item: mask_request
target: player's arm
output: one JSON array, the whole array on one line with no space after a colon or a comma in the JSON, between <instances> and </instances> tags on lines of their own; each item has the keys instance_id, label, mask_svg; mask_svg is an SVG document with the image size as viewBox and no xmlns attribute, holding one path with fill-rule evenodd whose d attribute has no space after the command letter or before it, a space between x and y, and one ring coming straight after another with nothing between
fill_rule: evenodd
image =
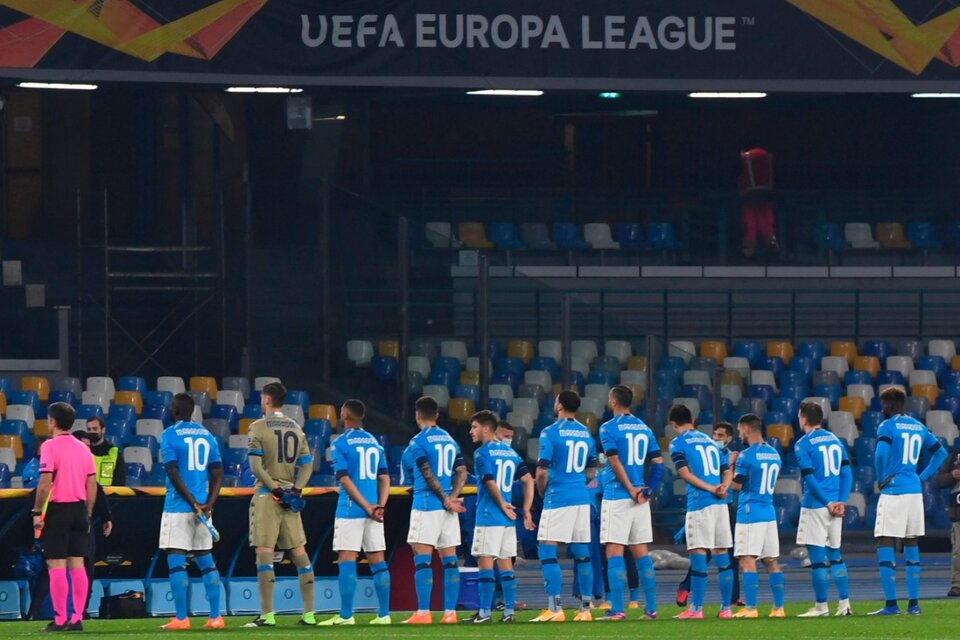
<instances>
[{"instance_id":1,"label":"player's arm","mask_svg":"<svg viewBox=\"0 0 960 640\"><path fill-rule=\"evenodd\" d=\"M525 464L521 464L518 468L517 474L523 485L523 510L524 526L526 530L533 531L536 527L532 518L532 510L535 494L535 482L533 477L529 472Z\"/></svg>"},{"instance_id":2,"label":"player's arm","mask_svg":"<svg viewBox=\"0 0 960 640\"><path fill-rule=\"evenodd\" d=\"M211 461L208 465L207 469L208 477L208 495L207 502L201 508L206 516L209 518L213 510L214 505L218 498L224 475L222 461Z\"/></svg>"},{"instance_id":3,"label":"player's arm","mask_svg":"<svg viewBox=\"0 0 960 640\"><path fill-rule=\"evenodd\" d=\"M492 475L488 474L481 478L487 491L504 514L511 520L515 520L516 516L515 509L512 504L505 501L495 478Z\"/></svg>"},{"instance_id":4,"label":"player's arm","mask_svg":"<svg viewBox=\"0 0 960 640\"><path fill-rule=\"evenodd\" d=\"M599 467L597 457L596 447L592 439L591 439L588 446L588 458L585 470L585 475L587 483L591 482L596 478Z\"/></svg>"},{"instance_id":5,"label":"player's arm","mask_svg":"<svg viewBox=\"0 0 960 640\"><path fill-rule=\"evenodd\" d=\"M348 474L345 470L336 471L336 477L342 488L347 494L368 516L372 516L372 505L365 499Z\"/></svg>"},{"instance_id":6,"label":"player's arm","mask_svg":"<svg viewBox=\"0 0 960 640\"><path fill-rule=\"evenodd\" d=\"M545 496L549 474L549 467L545 467L541 466L541 460L537 465L535 484L536 482L536 488L542 499Z\"/></svg>"},{"instance_id":7,"label":"player's arm","mask_svg":"<svg viewBox=\"0 0 960 640\"><path fill-rule=\"evenodd\" d=\"M875 452L875 461L874 461L876 476L882 490L890 479L883 476L886 471L892 442L890 435L881 427L878 433L878 437Z\"/></svg>"},{"instance_id":8,"label":"player's arm","mask_svg":"<svg viewBox=\"0 0 960 640\"><path fill-rule=\"evenodd\" d=\"M552 465L553 451L554 447L548 431L540 434L539 443L539 448L535 480L537 489L541 497L545 497L549 479L549 471Z\"/></svg>"},{"instance_id":9,"label":"player's arm","mask_svg":"<svg viewBox=\"0 0 960 640\"><path fill-rule=\"evenodd\" d=\"M455 461L454 466L454 476L452 480L450 498L457 499L459 498L460 493L465 485L468 474L465 462L462 458L458 457Z\"/></svg>"},{"instance_id":10,"label":"player's arm","mask_svg":"<svg viewBox=\"0 0 960 640\"><path fill-rule=\"evenodd\" d=\"M36 489L34 511L38 513L42 512L49 498L52 487L52 472L46 471L41 471Z\"/></svg>"},{"instance_id":11,"label":"player's arm","mask_svg":"<svg viewBox=\"0 0 960 640\"><path fill-rule=\"evenodd\" d=\"M676 467L678 476L690 485L696 488L712 493L716 491L716 486L709 484L695 475L690 469L685 454L682 449L671 447L672 452L671 456Z\"/></svg>"},{"instance_id":12,"label":"player's arm","mask_svg":"<svg viewBox=\"0 0 960 640\"><path fill-rule=\"evenodd\" d=\"M391 484L391 479L387 470L382 470L378 472L378 503L380 507L385 507L389 499Z\"/></svg>"},{"instance_id":13,"label":"player's arm","mask_svg":"<svg viewBox=\"0 0 960 640\"><path fill-rule=\"evenodd\" d=\"M642 487L635 487L630 480L625 468L619 458L618 449L607 449L605 453L607 459L607 463L610 467L616 478L624 488L633 500L637 500L642 490Z\"/></svg>"},{"instance_id":14,"label":"player's arm","mask_svg":"<svg viewBox=\"0 0 960 640\"><path fill-rule=\"evenodd\" d=\"M265 469L263 463L264 450L262 441L263 437L262 433L263 428L259 426L254 426L250 432L251 438L248 451L248 462L252 473L257 480L265 488L273 492L278 488L277 484Z\"/></svg>"},{"instance_id":15,"label":"player's arm","mask_svg":"<svg viewBox=\"0 0 960 640\"><path fill-rule=\"evenodd\" d=\"M659 449L648 452L646 465L647 471L646 487L642 491L644 498L649 499L657 489L662 479L664 471L663 458Z\"/></svg>"},{"instance_id":16,"label":"player's arm","mask_svg":"<svg viewBox=\"0 0 960 640\"><path fill-rule=\"evenodd\" d=\"M296 472L293 489L299 491L308 484L313 471L313 460L305 434L301 431L299 437L299 446Z\"/></svg>"},{"instance_id":17,"label":"player's arm","mask_svg":"<svg viewBox=\"0 0 960 640\"><path fill-rule=\"evenodd\" d=\"M173 487L194 510L197 510L200 506L197 501L187 488L179 472L178 464L176 460L172 460L164 464L169 479Z\"/></svg>"},{"instance_id":18,"label":"player's arm","mask_svg":"<svg viewBox=\"0 0 960 640\"><path fill-rule=\"evenodd\" d=\"M749 476L749 462L741 458L735 468L736 472L731 482L731 485L735 490L740 491L745 484L747 484Z\"/></svg>"},{"instance_id":19,"label":"player's arm","mask_svg":"<svg viewBox=\"0 0 960 640\"><path fill-rule=\"evenodd\" d=\"M946 450L936 438L933 434L927 431L924 444L931 455L924 470L918 474L921 481L925 482L934 476L946 459L948 454Z\"/></svg>"}]
</instances>

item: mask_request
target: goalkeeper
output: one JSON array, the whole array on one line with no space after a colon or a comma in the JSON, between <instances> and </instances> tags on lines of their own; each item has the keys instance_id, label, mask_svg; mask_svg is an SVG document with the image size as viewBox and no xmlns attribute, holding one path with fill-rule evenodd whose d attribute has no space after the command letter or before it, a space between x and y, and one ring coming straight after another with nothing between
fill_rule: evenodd
<instances>
[{"instance_id":1,"label":"goalkeeper","mask_svg":"<svg viewBox=\"0 0 960 640\"><path fill-rule=\"evenodd\" d=\"M281 383L269 383L261 390L261 402L264 417L254 422L250 427L249 461L251 470L256 478L254 493L250 507L250 545L255 548L258 586L262 614L244 627L276 627L273 603L275 578L274 565L274 549L289 550L291 560L297 569L304 610L299 625L315 625L314 604L314 572L305 549L306 539L299 512L303 507L304 501L300 494L312 472L312 457L303 431L297 422L283 415L281 410L286 398L286 390Z\"/></svg>"}]
</instances>

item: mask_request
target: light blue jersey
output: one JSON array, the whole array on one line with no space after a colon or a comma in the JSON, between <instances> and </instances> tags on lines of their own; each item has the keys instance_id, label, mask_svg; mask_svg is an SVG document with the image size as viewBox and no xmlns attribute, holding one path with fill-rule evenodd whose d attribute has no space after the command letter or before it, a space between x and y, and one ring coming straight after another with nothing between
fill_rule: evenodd
<instances>
[{"instance_id":1,"label":"light blue jersey","mask_svg":"<svg viewBox=\"0 0 960 640\"><path fill-rule=\"evenodd\" d=\"M782 465L781 457L773 447L765 443L755 443L738 454L735 466L735 482L742 485L740 490L736 522L746 524L771 521L777 519L773 503L776 482Z\"/></svg>"},{"instance_id":2,"label":"light blue jersey","mask_svg":"<svg viewBox=\"0 0 960 640\"><path fill-rule=\"evenodd\" d=\"M544 509L553 509L571 506L590 504L590 496L587 488L586 469L597 466L596 447L592 436L584 425L572 419L561 419L543 430L539 439L538 467L549 469L549 477L544 498Z\"/></svg>"},{"instance_id":3,"label":"light blue jersey","mask_svg":"<svg viewBox=\"0 0 960 640\"><path fill-rule=\"evenodd\" d=\"M383 449L372 435L362 429L347 429L345 433L335 440L331 446L331 455L337 480L345 476L349 477L365 500L372 505L379 504L378 476L389 474ZM336 517L352 519L368 517L362 508L352 500L345 490L341 489L339 496Z\"/></svg>"},{"instance_id":4,"label":"light blue jersey","mask_svg":"<svg viewBox=\"0 0 960 640\"><path fill-rule=\"evenodd\" d=\"M882 485L882 493L890 495L915 494L923 493L917 467L923 449L933 451L940 447L939 441L927 429L921 422L904 415L897 415L882 422L877 431L878 444L882 442L889 446L889 455L886 456L885 465L881 468L882 460L878 457L876 461L877 481Z\"/></svg>"},{"instance_id":5,"label":"light blue jersey","mask_svg":"<svg viewBox=\"0 0 960 640\"><path fill-rule=\"evenodd\" d=\"M445 494L450 494L455 469L465 464L459 447L455 440L443 429L435 425L425 428L412 438L403 455L402 466L413 473L413 492L412 509L422 511L436 511L444 508L439 498L430 488L424 479L419 467L421 461L427 461L431 471L439 482Z\"/></svg>"},{"instance_id":6,"label":"light blue jersey","mask_svg":"<svg viewBox=\"0 0 960 640\"><path fill-rule=\"evenodd\" d=\"M528 474L528 469L520 457L508 444L494 440L485 443L474 452L475 474L478 479L478 492L476 526L513 526L514 521L510 520L494 500L486 485L487 481L495 481L505 503L512 503L512 492L514 481Z\"/></svg>"},{"instance_id":7,"label":"light blue jersey","mask_svg":"<svg viewBox=\"0 0 960 640\"><path fill-rule=\"evenodd\" d=\"M678 435L671 441L669 451L676 468L688 467L693 475L712 485L720 484L723 474L728 468L728 458L719 445L707 435L697 430L690 430ZM687 512L696 511L718 504L727 504L727 500L717 498L714 494L695 487L687 483Z\"/></svg>"},{"instance_id":8,"label":"light blue jersey","mask_svg":"<svg viewBox=\"0 0 960 640\"><path fill-rule=\"evenodd\" d=\"M212 433L204 427L195 423L180 421L165 429L161 435L161 462L166 466L175 462L180 476L186 488L200 505L208 500L209 486L208 469L212 466L222 466L218 443ZM195 509L180 495L167 475L164 511L174 513L192 513Z\"/></svg>"},{"instance_id":9,"label":"light blue jersey","mask_svg":"<svg viewBox=\"0 0 960 640\"><path fill-rule=\"evenodd\" d=\"M661 456L659 445L655 435L643 421L631 414L622 414L603 424L600 429L601 446L606 456L616 455L623 466L626 474L633 486L638 487L645 485L645 470L647 461ZM607 500L632 499L611 470L612 478L603 484L603 498Z\"/></svg>"},{"instance_id":10,"label":"light blue jersey","mask_svg":"<svg viewBox=\"0 0 960 640\"><path fill-rule=\"evenodd\" d=\"M800 470L804 477L811 474L822 490L827 502L818 499L813 492L805 489L801 504L802 508L815 509L826 507L827 503L840 501L841 493L841 468L849 464L847 448L839 438L825 429L817 428L804 435L795 445L795 452Z\"/></svg>"}]
</instances>

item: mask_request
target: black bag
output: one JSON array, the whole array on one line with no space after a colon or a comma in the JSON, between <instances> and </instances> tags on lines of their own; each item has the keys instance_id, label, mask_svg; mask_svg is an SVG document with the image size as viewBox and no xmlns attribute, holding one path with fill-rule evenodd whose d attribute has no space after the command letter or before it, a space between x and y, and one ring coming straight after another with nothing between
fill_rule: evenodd
<instances>
[{"instance_id":1,"label":"black bag","mask_svg":"<svg viewBox=\"0 0 960 640\"><path fill-rule=\"evenodd\" d=\"M147 617L146 605L143 592L129 590L124 593L112 596L104 596L101 601L99 613L99 618L104 619L143 618Z\"/></svg>"}]
</instances>

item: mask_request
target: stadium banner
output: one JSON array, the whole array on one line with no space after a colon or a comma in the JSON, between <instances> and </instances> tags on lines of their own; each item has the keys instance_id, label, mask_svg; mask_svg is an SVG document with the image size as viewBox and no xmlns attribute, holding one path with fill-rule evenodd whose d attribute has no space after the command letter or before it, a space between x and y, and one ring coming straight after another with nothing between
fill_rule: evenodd
<instances>
[{"instance_id":1,"label":"stadium banner","mask_svg":"<svg viewBox=\"0 0 960 640\"><path fill-rule=\"evenodd\" d=\"M0 0L0 76L34 80L284 84L300 86L364 86L640 90L910 91L956 90L960 60L960 7L937 0L643 0L554 0L543 2L504 0L45 0Z\"/></svg>"},{"instance_id":2,"label":"stadium banner","mask_svg":"<svg viewBox=\"0 0 960 640\"><path fill-rule=\"evenodd\" d=\"M167 566L161 554L157 563L152 563L157 552L165 489L156 487L146 488L105 487L114 518L113 531L109 537L98 536L96 547L96 578L101 579L138 579L167 577ZM249 505L253 489L224 488L216 504L213 520L222 538L214 545L213 554L224 576L232 568L231 577L256 577L255 557L248 544ZM0 490L0 580L17 580L14 570L18 558L31 550L34 543L30 510L34 504L32 490ZM307 540L307 551L312 557L318 575L336 575L336 555L332 550L333 527L338 495L337 488L308 488L304 490L306 506L301 513ZM409 488L392 488L385 516L385 534L389 555L406 540L411 505ZM276 567L278 576L296 576L296 568L286 559ZM465 502L475 502L476 487L464 487ZM462 524L471 531L472 511L461 516Z\"/></svg>"}]
</instances>

